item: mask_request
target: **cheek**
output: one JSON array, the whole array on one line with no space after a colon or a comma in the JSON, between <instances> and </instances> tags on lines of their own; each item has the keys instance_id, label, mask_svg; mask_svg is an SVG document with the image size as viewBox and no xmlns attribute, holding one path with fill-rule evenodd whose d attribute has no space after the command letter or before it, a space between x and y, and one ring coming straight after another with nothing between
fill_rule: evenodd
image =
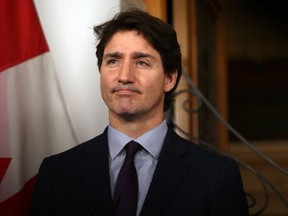
<instances>
[{"instance_id":1,"label":"cheek","mask_svg":"<svg viewBox=\"0 0 288 216\"><path fill-rule=\"evenodd\" d=\"M108 88L108 84L111 83L111 78L108 78L110 77L106 75L108 74L102 73L101 72L100 81L101 86L105 88L107 86Z\"/></svg>"},{"instance_id":2,"label":"cheek","mask_svg":"<svg viewBox=\"0 0 288 216\"><path fill-rule=\"evenodd\" d=\"M107 93L109 90L109 81L106 76L101 75L100 80L100 88L102 96L106 94L107 94Z\"/></svg>"},{"instance_id":3,"label":"cheek","mask_svg":"<svg viewBox=\"0 0 288 216\"><path fill-rule=\"evenodd\" d=\"M100 86L101 92L103 89L103 88L105 85L103 76L101 74L100 81Z\"/></svg>"},{"instance_id":4,"label":"cheek","mask_svg":"<svg viewBox=\"0 0 288 216\"><path fill-rule=\"evenodd\" d=\"M105 84L103 85L108 85L116 82L118 78L118 71L116 70L110 70L104 69L106 70L102 70L100 74L100 79L101 83Z\"/></svg>"},{"instance_id":5,"label":"cheek","mask_svg":"<svg viewBox=\"0 0 288 216\"><path fill-rule=\"evenodd\" d=\"M163 77L159 76L157 77L156 77L152 80L150 80L145 82L146 88L146 89L150 94L154 95L158 94L162 94L164 91L164 81Z\"/></svg>"}]
</instances>

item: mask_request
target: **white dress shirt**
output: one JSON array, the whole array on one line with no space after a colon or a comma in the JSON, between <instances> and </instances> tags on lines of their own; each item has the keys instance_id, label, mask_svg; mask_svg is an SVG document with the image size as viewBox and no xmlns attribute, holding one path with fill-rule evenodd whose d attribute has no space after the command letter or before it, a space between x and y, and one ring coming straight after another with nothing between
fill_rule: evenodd
<instances>
[{"instance_id":1,"label":"white dress shirt","mask_svg":"<svg viewBox=\"0 0 288 216\"><path fill-rule=\"evenodd\" d=\"M138 177L139 186L138 197L137 215L139 215L143 205L154 173L158 160L159 155L168 129L168 127L165 119L161 124L137 138L134 139L119 131L114 128L110 125L108 127L108 140L109 150L110 176L112 196L114 193L115 187L119 172L124 162L126 154L125 150L123 149L127 143L133 140L139 143L143 148L143 149L136 154L134 161Z\"/></svg>"}]
</instances>

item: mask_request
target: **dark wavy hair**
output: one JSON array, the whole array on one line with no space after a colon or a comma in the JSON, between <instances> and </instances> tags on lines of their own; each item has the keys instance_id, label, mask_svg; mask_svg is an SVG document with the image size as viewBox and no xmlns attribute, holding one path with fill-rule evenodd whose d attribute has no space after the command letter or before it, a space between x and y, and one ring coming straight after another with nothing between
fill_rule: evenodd
<instances>
[{"instance_id":1,"label":"dark wavy hair","mask_svg":"<svg viewBox=\"0 0 288 216\"><path fill-rule=\"evenodd\" d=\"M136 8L131 8L127 10L117 14L110 20L104 23L94 27L94 32L96 37L99 42L97 46L96 54L98 61L98 66L99 71L102 63L104 50L108 42L112 36L116 33L120 31L131 31L135 30L145 38L160 54L164 69L164 73L169 75L173 73L177 70L177 80L175 85L170 91L165 94L164 111L166 111L172 106L173 100L173 95L182 74L181 58L181 53L180 46L178 42L176 33L172 26L159 19L148 14L148 13Z\"/></svg>"}]
</instances>

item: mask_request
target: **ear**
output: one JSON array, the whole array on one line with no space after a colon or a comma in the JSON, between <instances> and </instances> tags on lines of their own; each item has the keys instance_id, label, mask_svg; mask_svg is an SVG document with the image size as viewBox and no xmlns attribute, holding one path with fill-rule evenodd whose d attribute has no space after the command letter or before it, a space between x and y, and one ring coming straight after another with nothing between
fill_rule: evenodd
<instances>
[{"instance_id":1,"label":"ear","mask_svg":"<svg viewBox=\"0 0 288 216\"><path fill-rule=\"evenodd\" d=\"M170 73L165 75L164 91L164 92L168 92L175 86L177 79L178 71L176 68L174 71L170 72Z\"/></svg>"}]
</instances>

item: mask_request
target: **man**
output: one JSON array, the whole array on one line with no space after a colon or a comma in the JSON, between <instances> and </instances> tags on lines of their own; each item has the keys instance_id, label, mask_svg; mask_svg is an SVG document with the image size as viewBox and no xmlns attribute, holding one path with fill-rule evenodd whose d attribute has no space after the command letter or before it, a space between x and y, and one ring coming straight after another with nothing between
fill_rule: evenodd
<instances>
[{"instance_id":1,"label":"man","mask_svg":"<svg viewBox=\"0 0 288 216\"><path fill-rule=\"evenodd\" d=\"M181 138L169 127L164 119L164 112L172 105L173 95L181 75L181 54L175 31L168 24L137 9L133 9L118 14L111 20L94 28L96 34L99 41L96 52L101 80L101 94L109 110L109 125L101 135L63 153L44 159L40 169L33 197L32 210L32 215L120 215L124 216L133 215L149 216L168 215L180 216L191 215L203 216L214 215L225 216L248 215L247 204L237 164L231 159L204 150L199 146ZM130 151L127 143L131 143L138 148L130 158L130 170L136 170L136 184L135 181L135 171L122 171L126 165L126 159ZM125 173L130 172L128 181ZM132 189L136 185L136 191ZM127 211L121 213L117 211Z\"/></svg>"}]
</instances>

